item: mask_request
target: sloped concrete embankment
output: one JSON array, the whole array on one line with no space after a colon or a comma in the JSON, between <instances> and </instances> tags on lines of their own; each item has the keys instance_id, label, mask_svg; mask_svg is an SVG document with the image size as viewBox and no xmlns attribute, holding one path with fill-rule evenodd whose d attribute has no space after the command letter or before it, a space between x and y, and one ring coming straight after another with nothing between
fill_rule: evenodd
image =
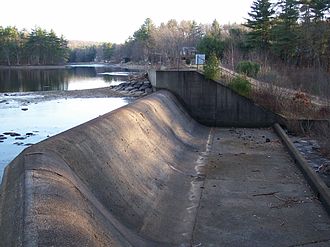
<instances>
[{"instance_id":1,"label":"sloped concrete embankment","mask_svg":"<svg viewBox=\"0 0 330 247\"><path fill-rule=\"evenodd\" d=\"M193 229L196 211L200 196L200 185L203 175L201 169L203 159L199 154L207 149L207 142L210 129L200 125L190 118L172 95L164 90L129 105L46 140L23 151L6 169L1 188L0 209L0 246L167 246L176 245L189 246Z\"/></svg>"}]
</instances>

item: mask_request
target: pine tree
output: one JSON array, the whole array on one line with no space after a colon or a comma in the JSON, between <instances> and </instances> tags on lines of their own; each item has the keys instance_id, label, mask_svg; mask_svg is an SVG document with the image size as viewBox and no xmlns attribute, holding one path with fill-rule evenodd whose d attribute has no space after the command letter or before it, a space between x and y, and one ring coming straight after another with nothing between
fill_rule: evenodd
<instances>
[{"instance_id":1,"label":"pine tree","mask_svg":"<svg viewBox=\"0 0 330 247\"><path fill-rule=\"evenodd\" d=\"M302 22L299 29L299 48L298 46L300 64L306 67L326 67L328 54L327 50L329 46L329 24L324 20L326 16L326 12L329 10L329 6L330 0L317 0L313 1L307 0L302 0L301 3L302 4L300 10L302 17Z\"/></svg>"},{"instance_id":2,"label":"pine tree","mask_svg":"<svg viewBox=\"0 0 330 247\"><path fill-rule=\"evenodd\" d=\"M269 0L257 0L253 2L251 7L252 11L247 14L251 17L247 21L246 27L250 28L251 30L248 35L248 39L247 41L251 47L265 49L269 48L270 42L270 32L272 24L272 17L275 12L272 7L272 5Z\"/></svg>"},{"instance_id":3,"label":"pine tree","mask_svg":"<svg viewBox=\"0 0 330 247\"><path fill-rule=\"evenodd\" d=\"M276 55L277 55L287 62L292 62L292 58L296 55L298 38L298 33L297 26L298 28L299 10L299 2L296 0L284 0L279 3L280 13L278 17L275 22L275 24L272 30L272 49Z\"/></svg>"},{"instance_id":4,"label":"pine tree","mask_svg":"<svg viewBox=\"0 0 330 247\"><path fill-rule=\"evenodd\" d=\"M328 0L313 0L315 1L310 1L309 6L310 4L311 11L314 21L316 21L316 22L324 19L325 17L326 11L328 11L330 6L330 1Z\"/></svg>"},{"instance_id":5,"label":"pine tree","mask_svg":"<svg viewBox=\"0 0 330 247\"><path fill-rule=\"evenodd\" d=\"M311 22L312 15L311 12L311 1L309 0L301 0L301 8L300 6L301 19L303 24L307 24Z\"/></svg>"},{"instance_id":6,"label":"pine tree","mask_svg":"<svg viewBox=\"0 0 330 247\"><path fill-rule=\"evenodd\" d=\"M224 42L221 35L221 29L220 25L217 20L214 20L208 32L202 37L197 46L197 50L202 53L206 54L206 58L208 59L210 57L214 55L218 58L216 59L221 59L223 58L224 46Z\"/></svg>"}]
</instances>

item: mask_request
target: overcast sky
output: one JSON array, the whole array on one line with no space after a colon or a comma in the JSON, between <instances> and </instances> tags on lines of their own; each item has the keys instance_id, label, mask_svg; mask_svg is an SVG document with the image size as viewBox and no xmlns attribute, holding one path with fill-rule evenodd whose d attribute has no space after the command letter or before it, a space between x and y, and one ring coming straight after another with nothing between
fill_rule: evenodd
<instances>
[{"instance_id":1,"label":"overcast sky","mask_svg":"<svg viewBox=\"0 0 330 247\"><path fill-rule=\"evenodd\" d=\"M39 26L48 30L52 29L59 35L63 34L66 39L73 40L98 41L106 41L116 43L122 43L139 28L146 18L151 18L157 26L162 22L166 22L171 19L182 20L194 20L198 23L211 23L216 18L221 24L236 23L242 23L247 16L253 0L173 0L116 0L114 1L108 0L6 0L1 0L0 5L0 26L15 26L20 29L25 28L29 30L35 26Z\"/></svg>"}]
</instances>

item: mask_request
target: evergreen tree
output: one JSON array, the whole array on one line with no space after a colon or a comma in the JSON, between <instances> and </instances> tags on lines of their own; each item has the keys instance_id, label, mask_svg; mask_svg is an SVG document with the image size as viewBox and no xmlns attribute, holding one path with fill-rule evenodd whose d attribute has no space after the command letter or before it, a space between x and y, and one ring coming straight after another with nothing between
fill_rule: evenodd
<instances>
[{"instance_id":1,"label":"evergreen tree","mask_svg":"<svg viewBox=\"0 0 330 247\"><path fill-rule=\"evenodd\" d=\"M154 25L151 19L149 18L147 18L141 26L133 35L134 39L140 41L147 41L150 37L152 30L154 29Z\"/></svg>"},{"instance_id":2,"label":"evergreen tree","mask_svg":"<svg viewBox=\"0 0 330 247\"><path fill-rule=\"evenodd\" d=\"M102 44L103 56L103 60L107 60L108 61L110 60L112 56L114 51L114 47L112 43L104 43Z\"/></svg>"},{"instance_id":3,"label":"evergreen tree","mask_svg":"<svg viewBox=\"0 0 330 247\"><path fill-rule=\"evenodd\" d=\"M309 3L311 10L312 16L314 21L316 21L316 22L324 19L326 14L326 11L328 11L330 6L330 1L328 0L312 0L314 1L309 1Z\"/></svg>"},{"instance_id":4,"label":"evergreen tree","mask_svg":"<svg viewBox=\"0 0 330 247\"><path fill-rule=\"evenodd\" d=\"M220 67L219 69L220 63L220 62L217 57L215 53L211 53L206 61L206 62L204 66L204 74L207 79L215 80L218 79L220 72Z\"/></svg>"},{"instance_id":5,"label":"evergreen tree","mask_svg":"<svg viewBox=\"0 0 330 247\"><path fill-rule=\"evenodd\" d=\"M26 55L26 59L25 63L30 64L36 65L55 64L66 62L68 56L68 52L67 41L63 37L59 38L52 29L50 32L39 27L37 27L28 34L21 32L18 43L21 48L21 53Z\"/></svg>"},{"instance_id":6,"label":"evergreen tree","mask_svg":"<svg viewBox=\"0 0 330 247\"><path fill-rule=\"evenodd\" d=\"M300 11L301 17L301 24L299 28L298 35L298 64L300 65L307 66L307 68L312 61L313 53L313 41L312 32L313 26L311 22L312 18L311 11L310 0L302 0L301 3Z\"/></svg>"},{"instance_id":7,"label":"evergreen tree","mask_svg":"<svg viewBox=\"0 0 330 247\"><path fill-rule=\"evenodd\" d=\"M192 21L191 23L189 32L188 37L188 42L189 46L196 46L196 45L201 38L202 38L203 34L202 27L199 25L197 25L196 21Z\"/></svg>"},{"instance_id":8,"label":"evergreen tree","mask_svg":"<svg viewBox=\"0 0 330 247\"><path fill-rule=\"evenodd\" d=\"M212 56L210 55L215 55L218 59L222 59L225 46L225 44L221 36L221 29L219 24L216 19L214 20L209 31L201 39L197 46L197 50L202 53L206 54L207 59Z\"/></svg>"},{"instance_id":9,"label":"evergreen tree","mask_svg":"<svg viewBox=\"0 0 330 247\"><path fill-rule=\"evenodd\" d=\"M272 30L272 51L286 62L292 62L292 58L296 55L297 50L298 36L298 31L297 26L298 28L299 10L299 2L296 0L284 0L279 3L280 13L278 17L275 22L275 25Z\"/></svg>"},{"instance_id":10,"label":"evergreen tree","mask_svg":"<svg viewBox=\"0 0 330 247\"><path fill-rule=\"evenodd\" d=\"M311 11L311 1L309 0L301 0L301 5L300 10L302 22L304 24L310 23L311 21L312 16Z\"/></svg>"},{"instance_id":11,"label":"evergreen tree","mask_svg":"<svg viewBox=\"0 0 330 247\"><path fill-rule=\"evenodd\" d=\"M212 23L211 27L210 32L211 35L218 38L219 39L221 39L221 28L219 22L215 19Z\"/></svg>"},{"instance_id":12,"label":"evergreen tree","mask_svg":"<svg viewBox=\"0 0 330 247\"><path fill-rule=\"evenodd\" d=\"M275 12L272 7L272 5L269 0L255 0L250 8L252 9L250 13L247 14L251 17L247 21L246 27L250 28L251 30L248 35L248 42L251 47L264 49L268 49L270 44L270 32L272 24L272 17Z\"/></svg>"},{"instance_id":13,"label":"evergreen tree","mask_svg":"<svg viewBox=\"0 0 330 247\"><path fill-rule=\"evenodd\" d=\"M152 35L151 35L155 28L155 26L150 18L147 18L138 30L134 32L133 36L133 40L132 45L136 48L134 48L136 55L137 59L143 57L145 61L149 56L154 45L154 43L152 39Z\"/></svg>"}]
</instances>

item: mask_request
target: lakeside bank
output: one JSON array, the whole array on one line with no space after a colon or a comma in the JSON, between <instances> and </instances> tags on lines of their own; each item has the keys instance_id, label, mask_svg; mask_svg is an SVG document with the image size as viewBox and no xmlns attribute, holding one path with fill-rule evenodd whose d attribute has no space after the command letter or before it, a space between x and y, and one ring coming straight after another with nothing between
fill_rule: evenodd
<instances>
[{"instance_id":1,"label":"lakeside bank","mask_svg":"<svg viewBox=\"0 0 330 247\"><path fill-rule=\"evenodd\" d=\"M72 67L80 67L78 66L85 67L109 67L125 69L132 70L146 71L149 67L148 65L144 65L125 63L114 64L106 63L66 63L68 64L52 65L13 65L15 66L0 65L0 69L22 69L26 70L31 69L64 69Z\"/></svg>"}]
</instances>

